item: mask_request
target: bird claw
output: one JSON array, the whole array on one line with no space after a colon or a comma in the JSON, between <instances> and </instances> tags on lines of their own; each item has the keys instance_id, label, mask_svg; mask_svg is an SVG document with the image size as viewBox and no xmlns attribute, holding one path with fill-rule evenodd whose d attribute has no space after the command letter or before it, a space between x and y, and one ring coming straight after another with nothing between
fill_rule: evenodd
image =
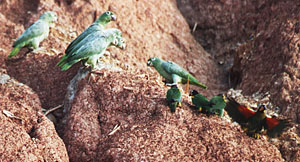
<instances>
[{"instance_id":1,"label":"bird claw","mask_svg":"<svg viewBox=\"0 0 300 162\"><path fill-rule=\"evenodd\" d=\"M178 104L179 109L180 108L181 108L182 105L180 101Z\"/></svg>"},{"instance_id":2,"label":"bird claw","mask_svg":"<svg viewBox=\"0 0 300 162\"><path fill-rule=\"evenodd\" d=\"M36 54L42 52L42 51L46 51L46 48L44 47L39 47L39 48L32 50L31 48L32 51L31 52Z\"/></svg>"},{"instance_id":3,"label":"bird claw","mask_svg":"<svg viewBox=\"0 0 300 162\"><path fill-rule=\"evenodd\" d=\"M104 54L104 56L110 56L111 55L109 51L105 51Z\"/></svg>"},{"instance_id":4,"label":"bird claw","mask_svg":"<svg viewBox=\"0 0 300 162\"><path fill-rule=\"evenodd\" d=\"M252 136L253 138L258 139L260 138L260 135L258 133L254 133Z\"/></svg>"}]
</instances>

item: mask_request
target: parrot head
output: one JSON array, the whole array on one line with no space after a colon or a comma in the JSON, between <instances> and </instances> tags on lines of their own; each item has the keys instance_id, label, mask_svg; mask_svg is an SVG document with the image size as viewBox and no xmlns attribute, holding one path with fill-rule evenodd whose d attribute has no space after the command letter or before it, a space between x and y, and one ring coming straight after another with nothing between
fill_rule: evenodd
<instances>
[{"instance_id":1,"label":"parrot head","mask_svg":"<svg viewBox=\"0 0 300 162\"><path fill-rule=\"evenodd\" d=\"M103 13L96 21L96 23L105 24L109 23L111 21L115 21L116 19L116 17L114 13L110 11L107 11Z\"/></svg>"},{"instance_id":2,"label":"parrot head","mask_svg":"<svg viewBox=\"0 0 300 162\"><path fill-rule=\"evenodd\" d=\"M153 58L148 59L147 63L148 64L146 65L151 67L160 62L160 59L156 57L151 57Z\"/></svg>"},{"instance_id":3,"label":"parrot head","mask_svg":"<svg viewBox=\"0 0 300 162\"><path fill-rule=\"evenodd\" d=\"M228 102L227 98L225 94L222 93L217 95L223 98L224 102Z\"/></svg>"},{"instance_id":4,"label":"parrot head","mask_svg":"<svg viewBox=\"0 0 300 162\"><path fill-rule=\"evenodd\" d=\"M50 23L57 22L57 14L55 12L51 11L49 11L45 12L42 16L41 14L40 20L41 19L45 20Z\"/></svg>"},{"instance_id":5,"label":"parrot head","mask_svg":"<svg viewBox=\"0 0 300 162\"><path fill-rule=\"evenodd\" d=\"M197 92L199 91L193 90L191 90L189 94L189 96L194 96L200 93Z\"/></svg>"}]
</instances>

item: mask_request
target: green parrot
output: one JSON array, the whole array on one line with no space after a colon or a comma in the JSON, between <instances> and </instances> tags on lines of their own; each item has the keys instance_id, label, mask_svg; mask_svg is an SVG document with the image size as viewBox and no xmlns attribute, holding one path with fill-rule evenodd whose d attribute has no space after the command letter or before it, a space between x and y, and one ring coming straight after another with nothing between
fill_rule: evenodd
<instances>
[{"instance_id":1,"label":"green parrot","mask_svg":"<svg viewBox=\"0 0 300 162\"><path fill-rule=\"evenodd\" d=\"M55 12L49 11L48 11L43 14L40 17L37 21L28 28L25 31L13 44L13 48L8 57L10 58L11 57L15 56L19 52L21 48L25 47L30 49L30 50L34 49L34 50L39 48L39 44L46 38L48 37L49 33L49 28L52 27L57 20L57 16Z\"/></svg>"},{"instance_id":2,"label":"green parrot","mask_svg":"<svg viewBox=\"0 0 300 162\"><path fill-rule=\"evenodd\" d=\"M122 32L118 29L113 28L109 29L105 29L100 31L93 32L95 33L90 34L79 43L81 47L72 49L71 53L67 54L65 54L57 64L63 71L68 69L74 64L82 60L84 62L85 66L86 64L90 66L91 66L93 70L97 64L99 58L103 56L106 50L109 46L125 47L122 36Z\"/></svg>"},{"instance_id":3,"label":"green parrot","mask_svg":"<svg viewBox=\"0 0 300 162\"><path fill-rule=\"evenodd\" d=\"M106 11L100 16L99 17L95 22L86 29L74 40L73 40L67 48L65 52L65 54L69 55L70 51L85 38L90 34L94 32L104 30L105 26L111 21L115 21L116 19L116 17L113 12L109 11Z\"/></svg>"},{"instance_id":4,"label":"green parrot","mask_svg":"<svg viewBox=\"0 0 300 162\"><path fill-rule=\"evenodd\" d=\"M168 104L172 113L175 112L176 108L177 107L181 107L181 93L177 86L178 85L173 85L167 92L167 96L166 96Z\"/></svg>"},{"instance_id":5,"label":"green parrot","mask_svg":"<svg viewBox=\"0 0 300 162\"><path fill-rule=\"evenodd\" d=\"M226 98L224 94L220 94L217 96L212 97L211 100L210 100L197 92L196 90L191 90L189 95L192 96L192 102L194 106L195 104L196 109L197 109L204 113L211 114L217 114L221 117L223 117L224 111L225 106L226 108Z\"/></svg>"},{"instance_id":6,"label":"green parrot","mask_svg":"<svg viewBox=\"0 0 300 162\"><path fill-rule=\"evenodd\" d=\"M184 69L175 63L174 63L170 61L165 61L161 59L156 57L153 57L147 60L147 66L154 66L154 67L158 72L158 73L166 79L166 85L171 86L179 83L186 84L187 82L187 88L189 83L190 84L195 85L202 88L207 89L207 86L201 83L193 76Z\"/></svg>"},{"instance_id":7,"label":"green parrot","mask_svg":"<svg viewBox=\"0 0 300 162\"><path fill-rule=\"evenodd\" d=\"M70 55L70 54L72 55L85 44L86 44L87 40L89 41L89 39L94 38L93 34L96 33L97 33L98 36L101 32L102 31L104 31L105 32L109 30L103 30L93 31L95 32L91 34L91 33L86 37L87 39L83 38L85 39L82 39L86 41L81 41L79 42L75 45L73 47L67 54L66 52L66 55ZM111 44L107 47L113 46L120 47L118 48L125 49L125 40L122 36L122 32L119 30L114 30L115 32L116 38L117 39L110 43Z\"/></svg>"},{"instance_id":8,"label":"green parrot","mask_svg":"<svg viewBox=\"0 0 300 162\"><path fill-rule=\"evenodd\" d=\"M225 109L230 117L235 121L240 124L242 128L246 133L249 136L257 139L260 138L260 134L264 128L267 132L268 137L275 137L279 136L283 132L292 126L290 120L286 119L279 119L275 117L270 117L265 114L266 109L265 105L262 105L258 107L257 111L254 111L248 107L241 105L232 98L228 98L229 102L227 102Z\"/></svg>"}]
</instances>

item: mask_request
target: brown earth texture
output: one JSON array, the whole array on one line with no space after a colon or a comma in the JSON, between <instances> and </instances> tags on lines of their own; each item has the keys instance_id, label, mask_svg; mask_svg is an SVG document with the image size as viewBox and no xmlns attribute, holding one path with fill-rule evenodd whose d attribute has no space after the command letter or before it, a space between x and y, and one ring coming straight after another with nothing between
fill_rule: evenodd
<instances>
[{"instance_id":1,"label":"brown earth texture","mask_svg":"<svg viewBox=\"0 0 300 162\"><path fill-rule=\"evenodd\" d=\"M255 161L269 162L285 161L300 162L300 130L298 124L300 120L299 54L300 26L300 2L295 0L287 1L275 1L270 0L254 1L246 0L240 1L224 0L216 1L194 0L113 0L1 0L0 5L0 38L1 42L0 51L0 161L72 161L76 162L89 161L214 161ZM264 136L259 140L247 136L238 124L232 122L226 113L223 118L201 114L191 109L191 98L185 93L182 98L182 107L177 109L175 113L170 113L165 97L168 88L154 69L146 66L147 59L154 56L173 61L185 68L200 81L208 86L207 91L191 86L209 98L220 93L225 93L236 98L241 102L246 104L269 103L280 116L289 118L294 122L293 127L278 138L269 138ZM79 82L78 89L67 115L63 114L61 108L45 116L43 111L66 103L67 86L80 68L80 62L65 72L56 66L69 43L94 21L93 20L108 9L117 14L117 20L108 24L107 28L120 28L126 41L126 50L111 47L107 50L111 53L105 60L108 66L97 73L91 73ZM21 56L25 49L15 58L7 59L14 40L28 27L38 19L41 14L48 10L55 11L59 17L55 27L51 29L49 37L40 44L41 50Z\"/></svg>"}]
</instances>

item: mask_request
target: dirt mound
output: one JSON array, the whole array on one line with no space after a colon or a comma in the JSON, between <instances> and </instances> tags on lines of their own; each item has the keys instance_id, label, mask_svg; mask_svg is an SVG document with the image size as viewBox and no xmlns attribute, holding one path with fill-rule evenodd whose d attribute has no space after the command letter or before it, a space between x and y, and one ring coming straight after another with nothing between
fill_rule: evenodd
<instances>
[{"instance_id":1,"label":"dirt mound","mask_svg":"<svg viewBox=\"0 0 300 162\"><path fill-rule=\"evenodd\" d=\"M237 49L235 63L232 69L232 74L231 78L239 85L235 88L242 89L245 94L251 94L257 92L265 93L268 92L271 96L271 101L280 107L280 113L291 118L296 122L300 122L299 104L300 104L299 75L299 36L299 21L300 15L298 11L300 9L292 2L277 2L270 6L268 6L261 12L265 13L267 19L274 20L265 25L258 25L260 26L256 31L255 37L250 41L242 45Z\"/></svg>"},{"instance_id":2,"label":"dirt mound","mask_svg":"<svg viewBox=\"0 0 300 162\"><path fill-rule=\"evenodd\" d=\"M122 160L138 161L150 159L192 161L196 159L200 161L228 161L237 160L254 161L283 160L278 150L265 139L255 140L244 135L238 126L220 118L204 116L190 110L188 97L184 96L183 107L174 114L170 114L164 98L167 90L156 71L145 66L148 58L155 56L176 62L193 74L202 82L208 85L209 89L199 91L209 97L225 90L227 86L224 82L226 66L219 66L211 55L207 53L191 34L190 29L194 25L194 21L198 22L198 28L195 32L196 37L217 59L219 54L231 56L238 42L248 42L238 48L231 78L234 82L248 94L258 91L270 91L274 103L281 106L282 114L289 115L296 121L299 116L297 109L298 95L297 77L298 57L298 15L296 2L280 2L263 1L259 3L246 1L235 4L228 1L209 2L205 1L177 1L183 15L187 18L189 25L179 11L175 1L142 0L138 1L117 0L113 1L83 0L12 0L1 2L0 11L0 37L1 41L0 54L0 68L5 69L5 74L26 85L22 85L31 90L29 95L14 89L8 91L21 93L20 94L3 98L7 105L17 105L11 107L28 110L20 115L28 120L26 125L11 123L17 119L4 119L4 126L9 120L10 128L17 127L24 134L31 134L44 142L58 141L56 146L45 145L45 149L50 149L51 156L41 151L33 157L33 161L51 158L47 161L67 161L65 151L51 151L64 146L54 132L54 128L39 111L41 107L47 109L62 104L66 93L66 87L81 65L77 64L68 71L62 72L56 65L70 42L105 11L112 10L117 16L117 21L109 23L108 27L115 27L121 30L126 41L127 49L123 51L116 48L110 48L111 56L110 62L124 70L118 72L106 69L102 77L94 74L81 82L79 91L66 122L63 138L71 161L106 160ZM42 50L37 53L29 53L26 57L7 59L13 41L47 9L58 13L58 22L51 32L48 38L41 43ZM21 160L31 159L26 153L34 152L27 147L20 154ZM24 138L13 129L7 130L15 139ZM277 147L287 148L295 143L281 144ZM39 132L36 128L44 129L44 122L49 132ZM296 150L279 149L289 155ZM25 105L19 103L19 99L26 99ZM117 130L113 135L109 135L115 126ZM18 111L8 110L19 117ZM8 87L1 87L4 95ZM30 135L23 141L30 141ZM56 117L60 118L60 114L55 112ZM33 102L38 104L26 105ZM248 41L251 35L253 40Z\"/></svg>"},{"instance_id":3,"label":"dirt mound","mask_svg":"<svg viewBox=\"0 0 300 162\"><path fill-rule=\"evenodd\" d=\"M165 94L168 89L161 81L157 81L156 76L145 75L145 72L138 73L134 73L127 71L115 71L105 70L104 76L93 75L93 81L88 82L88 78L82 81L79 89L81 89L74 101L64 132L65 133L63 138L67 147L71 161L86 161L98 159L95 161L152 161L171 161L175 160L184 161L232 161L236 160L245 161L283 161L279 152L275 146L271 146L265 139L260 140L256 140L247 136L241 131L239 127L226 120L214 116L208 117L193 111L189 106L191 102L186 94L183 97L183 107L176 110L175 114L170 113L168 106L166 105ZM110 135L116 127L117 131Z\"/></svg>"},{"instance_id":4,"label":"dirt mound","mask_svg":"<svg viewBox=\"0 0 300 162\"><path fill-rule=\"evenodd\" d=\"M1 125L0 142L1 147L0 150L0 159L7 161L68 161L68 155L64 144L57 134L52 122L45 117L40 111L41 105L37 95L27 86L12 79L7 74L5 70L1 68L0 77L0 121Z\"/></svg>"}]
</instances>

